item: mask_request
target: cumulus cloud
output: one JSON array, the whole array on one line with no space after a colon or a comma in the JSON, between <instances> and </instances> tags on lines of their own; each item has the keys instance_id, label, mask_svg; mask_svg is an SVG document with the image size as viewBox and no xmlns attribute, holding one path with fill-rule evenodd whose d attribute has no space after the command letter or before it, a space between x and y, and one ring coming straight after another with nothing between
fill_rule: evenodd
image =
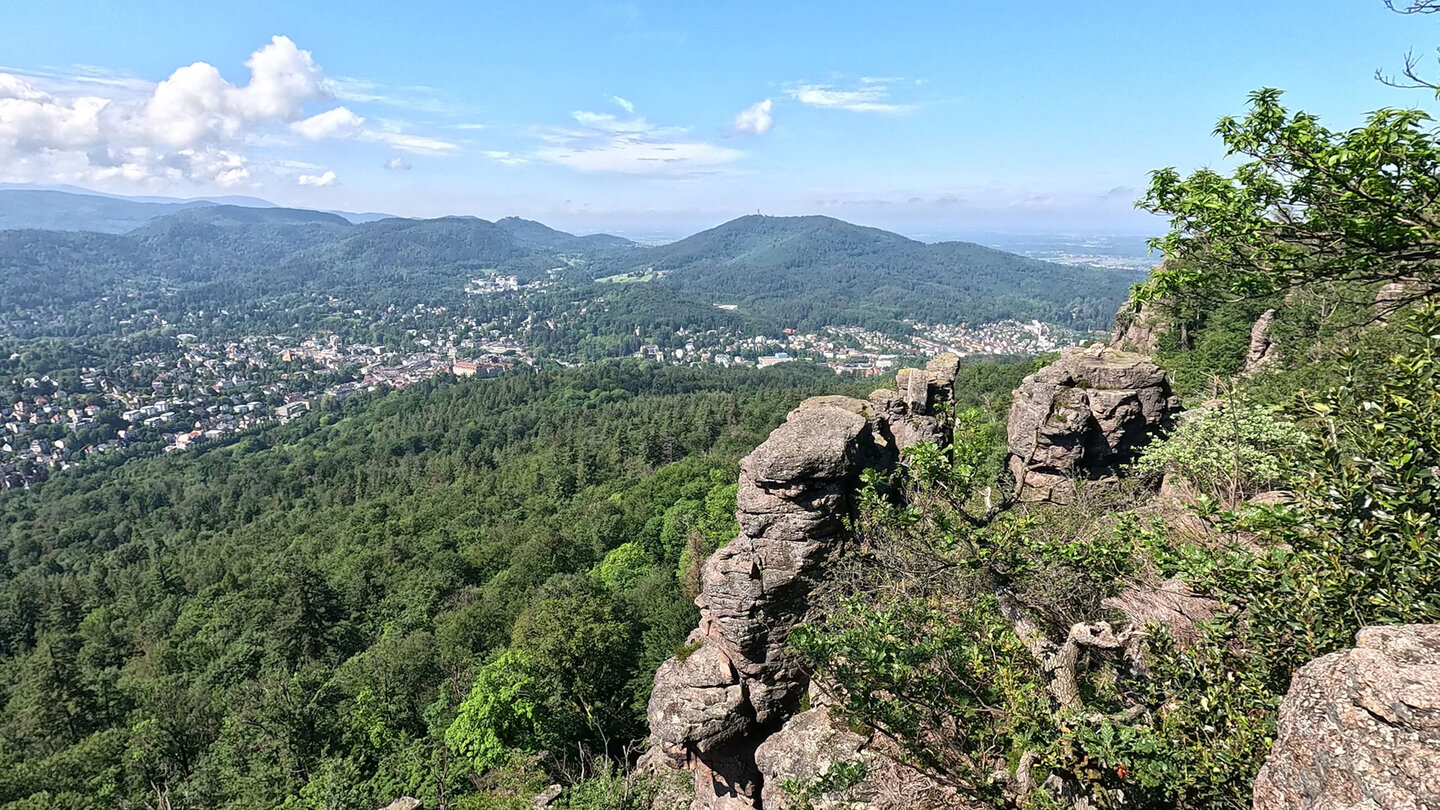
<instances>
[{"instance_id":1,"label":"cumulus cloud","mask_svg":"<svg viewBox=\"0 0 1440 810\"><path fill-rule=\"evenodd\" d=\"M297 179L297 183L302 186L321 187L330 186L334 184L337 178L334 171L326 171L322 174L316 175L301 174Z\"/></svg>"},{"instance_id":2,"label":"cumulus cloud","mask_svg":"<svg viewBox=\"0 0 1440 810\"><path fill-rule=\"evenodd\" d=\"M409 160L402 156L395 156L384 163L384 168L393 171L407 171L411 169L412 165Z\"/></svg>"},{"instance_id":3,"label":"cumulus cloud","mask_svg":"<svg viewBox=\"0 0 1440 810\"><path fill-rule=\"evenodd\" d=\"M611 114L577 111L571 114L580 127L542 130L539 136L549 144L535 151L533 158L567 167L582 173L653 174L683 174L712 169L742 157L742 152L690 137L687 128L657 126L641 118L622 119Z\"/></svg>"},{"instance_id":4,"label":"cumulus cloud","mask_svg":"<svg viewBox=\"0 0 1440 810\"><path fill-rule=\"evenodd\" d=\"M611 100L616 104L622 108L629 114L633 114L635 110L635 105L630 101L624 98L617 96L611 96Z\"/></svg>"},{"instance_id":5,"label":"cumulus cloud","mask_svg":"<svg viewBox=\"0 0 1440 810\"><path fill-rule=\"evenodd\" d=\"M832 84L804 83L793 85L787 88L787 93L795 100L808 105L823 108L862 112L901 114L912 112L916 109L914 105L898 104L891 101L889 85L898 79L890 78L862 77L857 85L847 88L838 87Z\"/></svg>"},{"instance_id":6,"label":"cumulus cloud","mask_svg":"<svg viewBox=\"0 0 1440 810\"><path fill-rule=\"evenodd\" d=\"M346 138L353 137L360 133L365 119L346 108L341 106L295 122L290 125L291 130L310 140L320 140L328 138Z\"/></svg>"},{"instance_id":7,"label":"cumulus cloud","mask_svg":"<svg viewBox=\"0 0 1440 810\"><path fill-rule=\"evenodd\" d=\"M772 99L767 99L741 111L734 119L734 127L736 131L749 134L758 135L768 132L773 126L772 107Z\"/></svg>"},{"instance_id":8,"label":"cumulus cloud","mask_svg":"<svg viewBox=\"0 0 1440 810\"><path fill-rule=\"evenodd\" d=\"M333 87L309 53L284 36L275 36L245 61L250 76L244 85L227 81L215 66L201 61L177 69L157 84L105 74L97 68L76 68L76 76L61 76L53 72L21 75L0 71L0 181L124 182L152 187L185 183L226 186L244 185L254 180L246 151L252 147L341 138L374 142L417 153L440 154L457 149L455 144L403 131L403 127L368 128L365 119L347 107L322 108L333 98ZM306 175L320 183L326 175Z\"/></svg>"}]
</instances>

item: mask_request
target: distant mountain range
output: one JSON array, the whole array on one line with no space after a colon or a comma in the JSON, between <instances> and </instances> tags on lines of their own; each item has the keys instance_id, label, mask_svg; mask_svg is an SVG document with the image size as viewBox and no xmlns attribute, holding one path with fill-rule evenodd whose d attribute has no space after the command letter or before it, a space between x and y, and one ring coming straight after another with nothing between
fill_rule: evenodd
<instances>
[{"instance_id":1,"label":"distant mountain range","mask_svg":"<svg viewBox=\"0 0 1440 810\"><path fill-rule=\"evenodd\" d=\"M154 219L189 209L224 205L251 208L279 208L274 204L259 198L239 196L185 199L154 196L134 197L106 194L68 186L41 187L18 184L0 184L0 229L35 228L50 230L85 231L104 233L125 233ZM388 214L369 213L332 212L356 224L392 217Z\"/></svg>"},{"instance_id":2,"label":"distant mountain range","mask_svg":"<svg viewBox=\"0 0 1440 810\"><path fill-rule=\"evenodd\" d=\"M151 285L223 284L230 300L305 290L343 292L373 301L438 303L461 293L467 281L491 270L517 275L523 282L554 276L581 284L597 280L645 281L647 308L669 300L691 312L696 304L731 306L757 322L808 329L844 324L891 330L905 320L940 323L1036 320L1082 328L1107 326L1138 274L1054 264L964 242L922 243L897 234L825 217L746 216L670 244L647 248L612 234L577 236L513 216L494 222L472 217L353 220L360 215L201 200L136 200L64 191L0 188L0 227L26 222L29 229L0 229L0 307L31 306L64 300L78 303L152 278ZM638 294L614 286L615 297Z\"/></svg>"}]
</instances>

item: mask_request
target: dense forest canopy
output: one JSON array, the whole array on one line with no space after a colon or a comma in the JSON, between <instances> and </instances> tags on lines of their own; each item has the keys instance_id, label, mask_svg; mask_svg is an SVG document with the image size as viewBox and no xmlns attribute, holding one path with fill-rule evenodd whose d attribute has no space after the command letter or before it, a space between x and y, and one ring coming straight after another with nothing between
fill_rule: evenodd
<instances>
[{"instance_id":1,"label":"dense forest canopy","mask_svg":"<svg viewBox=\"0 0 1440 810\"><path fill-rule=\"evenodd\" d=\"M560 759L611 753L643 735L644 703L655 666L674 651L693 622L695 565L734 533L736 463L804 396L837 390L832 374L805 368L726 372L614 363L567 371L425 385L364 401L356 398L208 452L137 461L103 473L60 475L35 490L7 494L0 508L0 807L316 808L377 806L406 792L449 801L477 792L475 779L496 762L545 750ZM472 703L476 679L525 684L526 716L477 736L470 725L496 707ZM970 372L975 394L1008 390L1024 367L976 366Z\"/></svg>"}]
</instances>

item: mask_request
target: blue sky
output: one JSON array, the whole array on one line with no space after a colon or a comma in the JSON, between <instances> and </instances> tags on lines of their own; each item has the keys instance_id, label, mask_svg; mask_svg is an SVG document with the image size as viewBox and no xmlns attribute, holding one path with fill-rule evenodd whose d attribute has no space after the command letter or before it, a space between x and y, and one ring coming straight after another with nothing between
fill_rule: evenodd
<instances>
[{"instance_id":1,"label":"blue sky","mask_svg":"<svg viewBox=\"0 0 1440 810\"><path fill-rule=\"evenodd\" d=\"M931 237L977 230L1147 230L1156 226L1130 209L1152 168L1216 163L1221 147L1210 134L1217 117L1242 112L1247 91L1272 85L1334 127L1350 126L1377 106L1432 106L1429 95L1381 86L1372 72L1399 67L1408 48L1429 55L1440 42L1440 19L1394 15L1379 0L1071 2L712 3L250 2L242 4L99 0L83 3L11 2L0 34L0 182L70 183L111 192L178 195L247 194L290 205L415 215L527 216L577 231L609 230L635 234L685 232L745 213L824 214Z\"/></svg>"}]
</instances>

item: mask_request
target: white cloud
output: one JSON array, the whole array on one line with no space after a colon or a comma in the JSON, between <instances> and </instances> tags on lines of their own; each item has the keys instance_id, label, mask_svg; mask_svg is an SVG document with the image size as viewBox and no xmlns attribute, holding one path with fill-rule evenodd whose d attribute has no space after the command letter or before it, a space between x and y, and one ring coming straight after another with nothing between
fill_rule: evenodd
<instances>
[{"instance_id":1,"label":"white cloud","mask_svg":"<svg viewBox=\"0 0 1440 810\"><path fill-rule=\"evenodd\" d=\"M403 125L366 126L366 119L345 106L328 107L335 84L326 79L311 55L285 36L276 36L248 57L249 80L238 85L226 80L215 66L201 61L177 69L160 82L152 83L80 65L64 76L54 70L23 74L0 71L0 181L123 183L155 187L188 183L231 187L255 182L246 149L290 146L297 140L354 139L421 154L444 154L459 148L456 144L406 131ZM261 164L270 172L274 160ZM324 175L306 175L323 181Z\"/></svg>"},{"instance_id":2,"label":"white cloud","mask_svg":"<svg viewBox=\"0 0 1440 810\"><path fill-rule=\"evenodd\" d=\"M804 104L824 108L863 112L902 114L912 112L916 109L915 105L893 103L890 99L889 84L897 79L887 78L861 77L859 85L848 89L842 89L830 84L805 83L789 86L786 91L792 98Z\"/></svg>"},{"instance_id":3,"label":"white cloud","mask_svg":"<svg viewBox=\"0 0 1440 810\"><path fill-rule=\"evenodd\" d=\"M459 144L431 137L417 135L386 129L379 130L366 130L360 133L360 139L368 142L379 143L414 154L433 156L449 154L459 149Z\"/></svg>"},{"instance_id":4,"label":"white cloud","mask_svg":"<svg viewBox=\"0 0 1440 810\"><path fill-rule=\"evenodd\" d=\"M656 174L682 174L709 169L738 160L744 153L690 137L686 128L656 126L641 118L621 119L611 114L577 111L571 114L581 128L559 128L539 131L538 136L549 145L532 153L535 159L564 166L583 173Z\"/></svg>"},{"instance_id":5,"label":"white cloud","mask_svg":"<svg viewBox=\"0 0 1440 810\"><path fill-rule=\"evenodd\" d=\"M462 111L463 105L434 88L418 85L394 87L355 77L326 77L325 82L326 91L333 97L345 102L380 104L396 108L436 114L454 114Z\"/></svg>"},{"instance_id":6,"label":"white cloud","mask_svg":"<svg viewBox=\"0 0 1440 810\"><path fill-rule=\"evenodd\" d=\"M395 156L384 163L384 168L393 171L407 171L411 169L412 165L409 160L402 156Z\"/></svg>"},{"instance_id":7,"label":"white cloud","mask_svg":"<svg viewBox=\"0 0 1440 810\"><path fill-rule=\"evenodd\" d=\"M291 123L291 130L310 140L320 140L328 138L349 138L358 135L365 119L343 106Z\"/></svg>"},{"instance_id":8,"label":"white cloud","mask_svg":"<svg viewBox=\"0 0 1440 810\"><path fill-rule=\"evenodd\" d=\"M308 175L302 174L297 179L297 183L302 186L320 187L331 186L336 182L336 175L334 171L326 171L320 175Z\"/></svg>"},{"instance_id":9,"label":"white cloud","mask_svg":"<svg viewBox=\"0 0 1440 810\"><path fill-rule=\"evenodd\" d=\"M772 105L772 99L766 99L741 111L734 119L734 128L739 132L756 135L764 134L773 127Z\"/></svg>"},{"instance_id":10,"label":"white cloud","mask_svg":"<svg viewBox=\"0 0 1440 810\"><path fill-rule=\"evenodd\" d=\"M610 96L611 100L616 104L622 108L629 114L633 114L635 110L635 105L630 101L624 98L617 96Z\"/></svg>"},{"instance_id":11,"label":"white cloud","mask_svg":"<svg viewBox=\"0 0 1440 810\"><path fill-rule=\"evenodd\" d=\"M522 157L515 156L510 151L501 151L492 150L481 152L484 156L503 165L518 165L530 162Z\"/></svg>"}]
</instances>

